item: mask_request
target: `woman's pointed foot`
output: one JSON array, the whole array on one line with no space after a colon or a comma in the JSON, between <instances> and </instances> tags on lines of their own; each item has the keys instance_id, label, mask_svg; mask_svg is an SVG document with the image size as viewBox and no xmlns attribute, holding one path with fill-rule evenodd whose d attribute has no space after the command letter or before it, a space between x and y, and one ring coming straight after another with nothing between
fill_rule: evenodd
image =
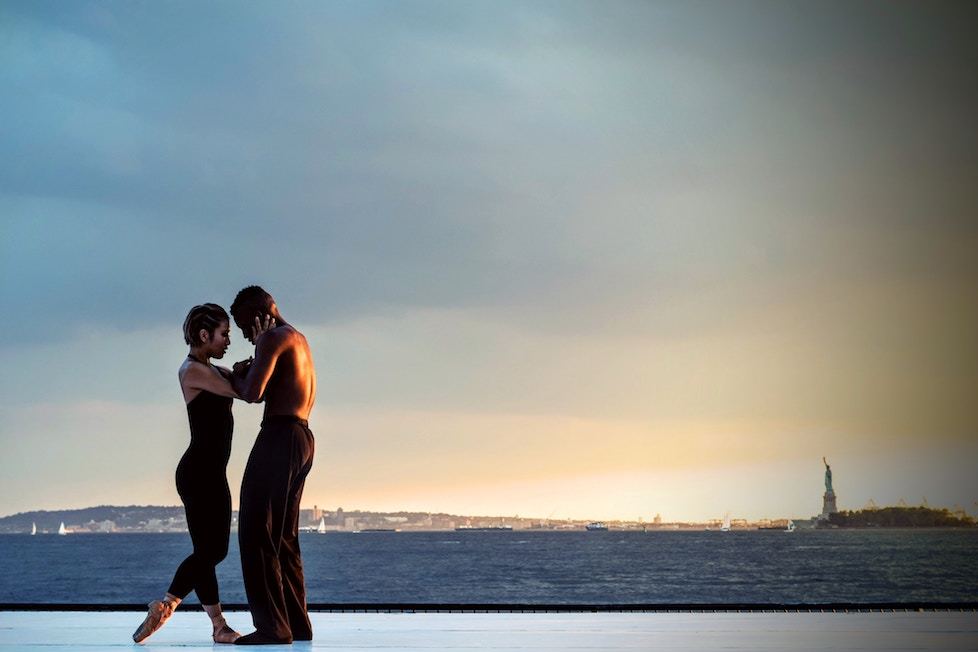
<instances>
[{"instance_id":1,"label":"woman's pointed foot","mask_svg":"<svg viewBox=\"0 0 978 652\"><path fill-rule=\"evenodd\" d=\"M139 643L143 641L160 628L173 613L174 605L167 601L157 601L149 602L147 615L143 622L133 635L134 642Z\"/></svg>"},{"instance_id":2,"label":"woman's pointed foot","mask_svg":"<svg viewBox=\"0 0 978 652\"><path fill-rule=\"evenodd\" d=\"M241 637L241 634L237 632L225 623L222 627L214 631L213 636L214 643L231 644L235 643L237 639Z\"/></svg>"}]
</instances>

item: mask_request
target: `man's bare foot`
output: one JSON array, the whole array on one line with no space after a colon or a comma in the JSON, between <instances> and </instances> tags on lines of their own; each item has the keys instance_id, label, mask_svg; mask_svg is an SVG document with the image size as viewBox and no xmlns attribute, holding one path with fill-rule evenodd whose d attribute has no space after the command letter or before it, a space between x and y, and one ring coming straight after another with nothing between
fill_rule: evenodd
<instances>
[{"instance_id":1,"label":"man's bare foot","mask_svg":"<svg viewBox=\"0 0 978 652\"><path fill-rule=\"evenodd\" d=\"M282 639L278 639L266 636L256 631L238 638L235 642L236 645L259 645L282 644L288 644L292 643L292 638Z\"/></svg>"},{"instance_id":2,"label":"man's bare foot","mask_svg":"<svg viewBox=\"0 0 978 652\"><path fill-rule=\"evenodd\" d=\"M222 643L231 644L235 642L241 635L225 623L221 628L214 631L213 636L214 643Z\"/></svg>"},{"instance_id":3,"label":"man's bare foot","mask_svg":"<svg viewBox=\"0 0 978 652\"><path fill-rule=\"evenodd\" d=\"M173 613L174 607L170 602L157 600L148 604L148 612L146 617L143 622L133 635L134 642L138 643L143 641L160 628Z\"/></svg>"}]
</instances>

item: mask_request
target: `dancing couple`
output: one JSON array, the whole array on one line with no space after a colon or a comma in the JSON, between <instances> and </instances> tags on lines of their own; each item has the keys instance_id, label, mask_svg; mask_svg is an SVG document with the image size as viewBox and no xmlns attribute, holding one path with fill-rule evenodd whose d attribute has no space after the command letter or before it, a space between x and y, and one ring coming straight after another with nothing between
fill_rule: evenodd
<instances>
[{"instance_id":1,"label":"dancing couple","mask_svg":"<svg viewBox=\"0 0 978 652\"><path fill-rule=\"evenodd\" d=\"M316 380L311 354L305 337L283 319L273 298L260 287L250 286L240 291L229 309L235 323L255 348L254 357L227 368L211 364L211 359L222 359L230 343L230 318L221 306L210 303L194 306L184 322L184 338L191 350L177 372L189 416L191 443L176 468L176 485L184 506L194 551L178 567L169 588L160 600L150 601L148 615L132 637L140 643L157 631L193 589L212 623L214 642L242 645L279 644L312 639L312 631L306 608L304 580L298 538L299 503L312 463L315 442L307 421L315 400ZM241 486L238 536L245 589L256 632L243 636L229 627L221 611L215 567L227 556L231 519L231 497L226 475L233 429L232 402L236 398L249 402L265 402L263 421L246 466Z\"/></svg>"}]
</instances>

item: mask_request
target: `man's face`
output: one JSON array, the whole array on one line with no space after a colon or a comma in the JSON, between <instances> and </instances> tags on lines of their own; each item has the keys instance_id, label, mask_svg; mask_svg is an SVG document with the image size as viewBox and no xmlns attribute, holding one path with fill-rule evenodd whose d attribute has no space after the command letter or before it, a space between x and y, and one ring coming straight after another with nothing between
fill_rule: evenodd
<instances>
[{"instance_id":1,"label":"man's face","mask_svg":"<svg viewBox=\"0 0 978 652\"><path fill-rule=\"evenodd\" d=\"M235 317L235 322L237 326L242 332L243 337L245 339L253 344L255 343L254 334L254 320L257 313L252 313L243 315L239 318Z\"/></svg>"}]
</instances>

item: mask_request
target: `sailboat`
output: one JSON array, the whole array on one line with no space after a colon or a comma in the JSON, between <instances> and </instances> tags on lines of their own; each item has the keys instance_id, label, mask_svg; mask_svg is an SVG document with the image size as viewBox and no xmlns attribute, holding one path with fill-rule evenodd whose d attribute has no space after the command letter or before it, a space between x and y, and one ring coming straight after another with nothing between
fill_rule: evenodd
<instances>
[{"instance_id":1,"label":"sailboat","mask_svg":"<svg viewBox=\"0 0 978 652\"><path fill-rule=\"evenodd\" d=\"M316 530L317 533L321 534L325 534L326 532L326 526L324 517L321 517L320 523L319 524Z\"/></svg>"},{"instance_id":2,"label":"sailboat","mask_svg":"<svg viewBox=\"0 0 978 652\"><path fill-rule=\"evenodd\" d=\"M31 536L36 535L37 531L36 524L35 522L32 522Z\"/></svg>"},{"instance_id":3,"label":"sailboat","mask_svg":"<svg viewBox=\"0 0 978 652\"><path fill-rule=\"evenodd\" d=\"M726 532L730 531L731 527L730 514L726 513L724 517L723 522L721 526L720 531Z\"/></svg>"},{"instance_id":4,"label":"sailboat","mask_svg":"<svg viewBox=\"0 0 978 652\"><path fill-rule=\"evenodd\" d=\"M61 522L58 530L58 534L61 535L66 535L67 531L64 522Z\"/></svg>"}]
</instances>

